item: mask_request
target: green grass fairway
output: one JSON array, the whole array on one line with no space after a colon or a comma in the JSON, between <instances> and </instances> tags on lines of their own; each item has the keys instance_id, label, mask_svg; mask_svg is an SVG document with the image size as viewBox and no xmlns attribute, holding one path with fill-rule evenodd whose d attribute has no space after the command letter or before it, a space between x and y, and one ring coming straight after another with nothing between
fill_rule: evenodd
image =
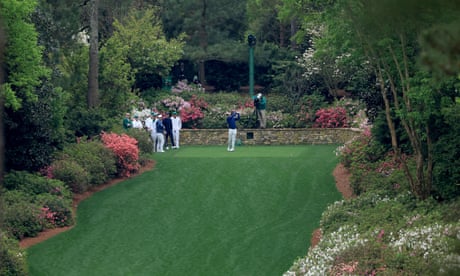
<instances>
[{"instance_id":1,"label":"green grass fairway","mask_svg":"<svg viewBox=\"0 0 460 276\"><path fill-rule=\"evenodd\" d=\"M296 258L306 254L313 230L318 227L321 214L330 203L340 199L341 195L336 189L332 172L338 161L334 153L335 145L309 146L238 146L235 152L226 152L226 146L214 147L188 147L153 155L158 162L155 169L98 193L81 203L78 210L76 227L49 240L28 249L28 260L31 275L199 275L249 275L280 275L288 269Z\"/></svg>"}]
</instances>

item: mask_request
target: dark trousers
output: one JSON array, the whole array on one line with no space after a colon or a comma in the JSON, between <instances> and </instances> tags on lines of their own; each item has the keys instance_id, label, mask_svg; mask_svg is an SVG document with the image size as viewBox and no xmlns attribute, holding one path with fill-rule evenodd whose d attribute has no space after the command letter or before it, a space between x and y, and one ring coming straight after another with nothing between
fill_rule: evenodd
<instances>
[{"instance_id":1,"label":"dark trousers","mask_svg":"<svg viewBox=\"0 0 460 276\"><path fill-rule=\"evenodd\" d=\"M170 131L166 131L165 138L165 146L168 146L168 137L170 142L171 142L171 146L175 146L173 136L172 130Z\"/></svg>"}]
</instances>

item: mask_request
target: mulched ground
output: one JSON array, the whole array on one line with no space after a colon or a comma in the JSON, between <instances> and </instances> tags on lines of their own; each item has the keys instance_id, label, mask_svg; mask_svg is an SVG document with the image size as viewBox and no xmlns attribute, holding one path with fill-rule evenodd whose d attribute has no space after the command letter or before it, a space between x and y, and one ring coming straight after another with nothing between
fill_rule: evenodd
<instances>
[{"instance_id":1,"label":"mulched ground","mask_svg":"<svg viewBox=\"0 0 460 276\"><path fill-rule=\"evenodd\" d=\"M345 199L350 198L353 196L349 181L350 173L345 169L341 163L334 169L333 174L335 178L337 188L342 194ZM26 238L20 241L20 247L24 249L48 239L60 233L70 230L73 226L67 227L60 227L62 228L49 229L39 233L36 237L32 237ZM126 178L117 178L105 184L79 195L75 195L73 200L73 204L74 214L76 214L76 210L80 202L97 192L105 189L119 183L120 182L126 180ZM312 248L317 245L321 238L321 232L319 228L312 233L311 244ZM140 169L139 172L131 176L132 177L139 175L146 171L151 170L155 166L155 162L153 161Z\"/></svg>"}]
</instances>

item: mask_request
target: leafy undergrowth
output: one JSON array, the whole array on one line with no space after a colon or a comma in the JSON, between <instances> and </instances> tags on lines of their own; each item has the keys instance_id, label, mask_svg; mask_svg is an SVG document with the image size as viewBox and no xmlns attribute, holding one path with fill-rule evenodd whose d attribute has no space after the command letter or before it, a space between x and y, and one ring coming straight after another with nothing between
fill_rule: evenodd
<instances>
[{"instance_id":1,"label":"leafy undergrowth","mask_svg":"<svg viewBox=\"0 0 460 276\"><path fill-rule=\"evenodd\" d=\"M338 149L341 161L352 173L350 185L356 197L338 201L328 207L322 215L320 224L322 236L317 246L310 248L306 256L298 259L284 275L454 275L460 270L460 201L457 197L447 201L437 201L433 198L422 200L415 197L409 190L409 186L398 162L394 161L391 154L378 157L377 151L373 147L372 138L369 132L364 132L363 136Z\"/></svg>"}]
</instances>

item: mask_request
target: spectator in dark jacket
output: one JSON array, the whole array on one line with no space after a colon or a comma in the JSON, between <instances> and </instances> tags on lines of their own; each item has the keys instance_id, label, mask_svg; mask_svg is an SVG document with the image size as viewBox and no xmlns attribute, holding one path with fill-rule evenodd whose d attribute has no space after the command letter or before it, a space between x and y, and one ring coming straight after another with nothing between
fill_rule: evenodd
<instances>
[{"instance_id":1,"label":"spectator in dark jacket","mask_svg":"<svg viewBox=\"0 0 460 276\"><path fill-rule=\"evenodd\" d=\"M163 123L165 130L165 142L166 150L170 149L169 148L168 143L168 138L171 143L171 147L174 148L175 146L173 136L173 129L171 117L171 113L170 113L163 119Z\"/></svg>"},{"instance_id":2,"label":"spectator in dark jacket","mask_svg":"<svg viewBox=\"0 0 460 276\"><path fill-rule=\"evenodd\" d=\"M156 152L164 152L164 126L162 122L162 116L160 113L157 118L158 118L155 122L156 132L156 136L157 140L156 141L157 145Z\"/></svg>"}]
</instances>

